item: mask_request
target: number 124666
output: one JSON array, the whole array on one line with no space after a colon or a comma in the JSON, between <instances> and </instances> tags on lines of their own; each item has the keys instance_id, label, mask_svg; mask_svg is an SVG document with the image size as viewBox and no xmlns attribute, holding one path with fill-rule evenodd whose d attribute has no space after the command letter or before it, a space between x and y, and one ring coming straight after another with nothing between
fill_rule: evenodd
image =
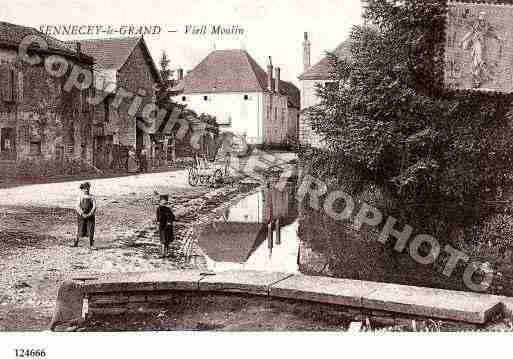
<instances>
[{"instance_id":1,"label":"number 124666","mask_svg":"<svg viewBox=\"0 0 513 359\"><path fill-rule=\"evenodd\" d=\"M46 350L44 349L16 349L14 350L15 358L46 358Z\"/></svg>"}]
</instances>

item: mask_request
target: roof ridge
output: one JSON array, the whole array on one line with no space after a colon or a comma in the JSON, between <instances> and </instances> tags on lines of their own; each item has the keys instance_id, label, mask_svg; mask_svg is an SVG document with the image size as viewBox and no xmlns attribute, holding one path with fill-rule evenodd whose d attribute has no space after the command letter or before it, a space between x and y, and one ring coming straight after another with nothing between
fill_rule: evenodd
<instances>
[{"instance_id":1,"label":"roof ridge","mask_svg":"<svg viewBox=\"0 0 513 359\"><path fill-rule=\"evenodd\" d=\"M131 56L134 51L135 47L139 44L142 38L141 36L133 45L122 63L122 65L117 68L117 70L121 69L125 64L130 56Z\"/></svg>"},{"instance_id":2,"label":"roof ridge","mask_svg":"<svg viewBox=\"0 0 513 359\"><path fill-rule=\"evenodd\" d=\"M241 50L243 54L245 54L246 61L247 61L254 75L257 82L263 91L267 90L266 89L266 85L262 84L256 72L256 70L260 70L264 72L265 72L260 66L251 56L246 50ZM257 69L254 68L255 64L257 67Z\"/></svg>"},{"instance_id":3,"label":"roof ridge","mask_svg":"<svg viewBox=\"0 0 513 359\"><path fill-rule=\"evenodd\" d=\"M328 61L328 55L325 55L316 63L301 73L297 78L301 80L318 79L322 77L326 77L326 73L324 75L326 64ZM349 51L345 51L347 46L351 44L351 38L347 38L343 41L332 50L330 51L325 51L328 53L333 53L340 57L351 58L350 48Z\"/></svg>"},{"instance_id":4,"label":"roof ridge","mask_svg":"<svg viewBox=\"0 0 513 359\"><path fill-rule=\"evenodd\" d=\"M15 34L24 34L24 36L38 36L45 40L48 44L51 50L66 52L68 56L77 56L77 52L73 49L69 47L69 44L64 41L45 33L34 27L17 24L5 21L0 21L0 25L7 28L7 32L11 31ZM2 41L10 42L11 41L16 42L21 40L17 39L2 39Z\"/></svg>"}]
</instances>

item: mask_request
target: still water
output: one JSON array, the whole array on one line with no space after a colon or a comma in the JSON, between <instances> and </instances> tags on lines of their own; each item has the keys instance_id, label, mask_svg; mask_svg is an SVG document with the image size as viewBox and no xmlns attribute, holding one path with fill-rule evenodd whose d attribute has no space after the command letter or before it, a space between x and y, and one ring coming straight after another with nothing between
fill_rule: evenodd
<instances>
[{"instance_id":1,"label":"still water","mask_svg":"<svg viewBox=\"0 0 513 359\"><path fill-rule=\"evenodd\" d=\"M261 190L248 196L228 209L213 223L204 229L199 239L199 246L202 250L207 262L207 266L214 271L220 271L232 269L247 270L278 271L282 272L295 273L299 271L298 265L299 239L297 234L299 225L297 211L291 196L294 196L293 187L289 187L285 191L271 190Z\"/></svg>"},{"instance_id":2,"label":"still water","mask_svg":"<svg viewBox=\"0 0 513 359\"><path fill-rule=\"evenodd\" d=\"M397 253L392 248L377 241L367 233L356 231L346 223L337 222L323 212L305 208L295 200L296 184L290 184L283 192L274 188L261 190L248 196L228 209L203 231L199 238L198 243L206 259L208 268L213 271L220 271L232 269L245 270L275 271L374 281L459 290L468 290L462 281L462 271L456 270L450 279L441 274L440 266L418 264L412 260L407 252Z\"/></svg>"}]
</instances>

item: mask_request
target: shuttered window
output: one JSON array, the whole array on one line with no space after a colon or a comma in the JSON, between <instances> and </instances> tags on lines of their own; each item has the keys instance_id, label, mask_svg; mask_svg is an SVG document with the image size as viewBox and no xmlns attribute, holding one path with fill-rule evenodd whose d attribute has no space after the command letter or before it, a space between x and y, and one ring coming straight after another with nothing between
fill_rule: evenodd
<instances>
[{"instance_id":1,"label":"shuttered window","mask_svg":"<svg viewBox=\"0 0 513 359\"><path fill-rule=\"evenodd\" d=\"M2 100L6 102L10 102L14 101L14 73L13 69L8 66L1 66L1 84L2 96Z\"/></svg>"},{"instance_id":2,"label":"shuttered window","mask_svg":"<svg viewBox=\"0 0 513 359\"><path fill-rule=\"evenodd\" d=\"M8 65L2 65L0 68L0 84L2 96L2 100L5 102L20 102L23 100L24 92L24 82L23 73L15 69Z\"/></svg>"},{"instance_id":3,"label":"shuttered window","mask_svg":"<svg viewBox=\"0 0 513 359\"><path fill-rule=\"evenodd\" d=\"M19 102L22 102L24 98L24 76L22 72L20 71L19 70L17 74L18 76L17 83L18 87L17 96Z\"/></svg>"},{"instance_id":4,"label":"shuttered window","mask_svg":"<svg viewBox=\"0 0 513 359\"><path fill-rule=\"evenodd\" d=\"M40 155L41 153L41 141L35 141L30 143L30 155Z\"/></svg>"}]
</instances>

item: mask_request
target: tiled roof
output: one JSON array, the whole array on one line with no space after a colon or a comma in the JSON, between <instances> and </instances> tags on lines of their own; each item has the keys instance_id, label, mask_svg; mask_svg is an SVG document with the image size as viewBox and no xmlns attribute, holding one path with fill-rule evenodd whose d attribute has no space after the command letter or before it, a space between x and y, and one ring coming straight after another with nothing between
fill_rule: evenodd
<instances>
[{"instance_id":1,"label":"tiled roof","mask_svg":"<svg viewBox=\"0 0 513 359\"><path fill-rule=\"evenodd\" d=\"M141 38L139 37L125 37L123 38L95 39L81 40L79 41L82 51L95 59L95 63L100 67L104 69L112 69L119 70L126 61L138 43ZM76 43L78 41L69 41L68 44Z\"/></svg>"},{"instance_id":2,"label":"tiled roof","mask_svg":"<svg viewBox=\"0 0 513 359\"><path fill-rule=\"evenodd\" d=\"M149 62L151 70L154 74L156 79L160 80L160 73L148 49L143 37L124 37L122 38L90 39L78 41L81 45L81 51L94 58L95 62L95 69L101 71L102 69L115 70L119 70L126 62L136 47L139 43ZM76 43L76 41L70 41L69 44Z\"/></svg>"},{"instance_id":3,"label":"tiled roof","mask_svg":"<svg viewBox=\"0 0 513 359\"><path fill-rule=\"evenodd\" d=\"M235 50L217 50L212 52L191 71L185 77L173 90L186 94L199 93L249 92L262 92L267 90L267 73L258 64L245 50ZM293 106L299 108L300 97L298 88L291 83L285 81L281 81L282 94L289 96L289 100Z\"/></svg>"},{"instance_id":4,"label":"tiled roof","mask_svg":"<svg viewBox=\"0 0 513 359\"><path fill-rule=\"evenodd\" d=\"M48 52L74 57L76 58L78 54L75 47L69 45L69 44L47 35L33 28L4 22L0 22L0 45L7 46L18 46L22 41L22 40L28 36L36 36L45 41L48 46ZM92 63L91 58L82 56L82 59ZM33 49L37 49L39 46L35 43Z\"/></svg>"},{"instance_id":5,"label":"tiled roof","mask_svg":"<svg viewBox=\"0 0 513 359\"><path fill-rule=\"evenodd\" d=\"M299 76L299 80L330 80L333 70L327 55L323 59L316 64L310 67L309 69ZM351 53L350 49L351 43L349 39L347 39L338 46L333 52L335 54L340 57L351 58Z\"/></svg>"},{"instance_id":6,"label":"tiled roof","mask_svg":"<svg viewBox=\"0 0 513 359\"><path fill-rule=\"evenodd\" d=\"M176 89L186 94L193 93L234 92L258 92L262 91L266 88L267 76L265 72L251 57L246 51L240 50L218 50L212 52L191 71L185 77L177 86Z\"/></svg>"}]
</instances>

